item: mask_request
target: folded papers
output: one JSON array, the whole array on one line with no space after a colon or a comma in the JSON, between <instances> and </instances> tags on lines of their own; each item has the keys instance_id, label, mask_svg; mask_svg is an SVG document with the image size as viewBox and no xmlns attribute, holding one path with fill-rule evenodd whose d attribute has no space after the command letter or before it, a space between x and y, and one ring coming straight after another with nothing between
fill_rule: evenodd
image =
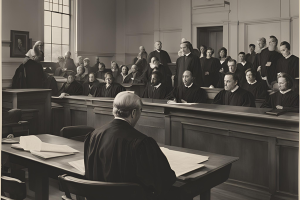
<instances>
[{"instance_id":1,"label":"folded papers","mask_svg":"<svg viewBox=\"0 0 300 200\"><path fill-rule=\"evenodd\" d=\"M162 152L164 153L169 162L171 168L175 173L177 177L197 169L204 167L204 164L198 164L208 160L209 156L203 156L195 154L188 153L177 151L170 150L166 148L162 147L161 148ZM85 174L84 159L83 159L75 161L70 162L68 163L79 171Z\"/></svg>"},{"instance_id":2,"label":"folded papers","mask_svg":"<svg viewBox=\"0 0 300 200\"><path fill-rule=\"evenodd\" d=\"M45 159L69 155L79 152L79 151L70 147L66 145L61 145L51 144L43 142L37 137L33 135L29 135L31 136L21 136L20 139L20 144L12 144L12 148L25 150L36 156L38 156Z\"/></svg>"}]
</instances>

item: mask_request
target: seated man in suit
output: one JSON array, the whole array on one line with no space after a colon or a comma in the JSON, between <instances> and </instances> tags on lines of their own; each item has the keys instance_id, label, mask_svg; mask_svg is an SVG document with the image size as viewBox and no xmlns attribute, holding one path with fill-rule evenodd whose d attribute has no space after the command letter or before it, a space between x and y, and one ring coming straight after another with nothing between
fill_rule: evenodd
<instances>
[{"instance_id":1,"label":"seated man in suit","mask_svg":"<svg viewBox=\"0 0 300 200\"><path fill-rule=\"evenodd\" d=\"M293 84L293 80L291 76L285 73L280 73L277 78L278 82L279 91L276 92L269 96L266 101L262 104L261 108L283 109L287 111L299 112L299 96L296 92L292 91Z\"/></svg>"},{"instance_id":2,"label":"seated man in suit","mask_svg":"<svg viewBox=\"0 0 300 200\"><path fill-rule=\"evenodd\" d=\"M114 82L114 78L112 74L113 73L107 72L105 75L105 81L106 83L104 87L101 83L97 88L95 93L95 97L109 97L113 98L116 97L117 94L123 91L125 91L125 88L121 85L118 83Z\"/></svg>"},{"instance_id":3,"label":"seated man in suit","mask_svg":"<svg viewBox=\"0 0 300 200\"><path fill-rule=\"evenodd\" d=\"M88 96L94 96L96 89L100 84L100 82L95 78L95 74L94 73L90 73L88 76L88 80L87 81L83 83L83 94L81 95Z\"/></svg>"},{"instance_id":4,"label":"seated man in suit","mask_svg":"<svg viewBox=\"0 0 300 200\"><path fill-rule=\"evenodd\" d=\"M207 96L206 91L198 86L194 83L194 76L191 71L187 70L183 72L182 78L183 84L180 85L174 88L172 92L166 98L171 100L167 102L170 103L197 103L206 103L207 101Z\"/></svg>"},{"instance_id":5,"label":"seated man in suit","mask_svg":"<svg viewBox=\"0 0 300 200\"><path fill-rule=\"evenodd\" d=\"M76 68L77 69L73 59L71 57L71 52L69 51L68 50L65 54L65 68L67 68L67 70L73 70L71 71L76 72Z\"/></svg>"},{"instance_id":6,"label":"seated man in suit","mask_svg":"<svg viewBox=\"0 0 300 200\"><path fill-rule=\"evenodd\" d=\"M139 70L138 72L138 66L134 64L134 66L133 64L131 68L130 72L131 71L126 77L123 82L124 83L138 83L143 82L140 79L140 78L142 74Z\"/></svg>"},{"instance_id":7,"label":"seated man in suit","mask_svg":"<svg viewBox=\"0 0 300 200\"><path fill-rule=\"evenodd\" d=\"M249 47L249 51L250 51L247 55L246 53L245 59L246 61L252 64L253 64L256 56L255 47L255 45L254 44L250 44Z\"/></svg>"},{"instance_id":8,"label":"seated man in suit","mask_svg":"<svg viewBox=\"0 0 300 200\"><path fill-rule=\"evenodd\" d=\"M113 110L114 120L88 134L84 143L84 151L85 177L89 180L111 182L123 182L136 183L142 186L148 199L156 200L161 199L178 199L180 195L175 192L171 192L172 186L176 179L175 173L171 168L165 156L162 152L154 139L143 134L134 128L141 115L142 109L142 101L137 95L126 92L120 92L115 98L113 104Z\"/></svg>"},{"instance_id":9,"label":"seated man in suit","mask_svg":"<svg viewBox=\"0 0 300 200\"><path fill-rule=\"evenodd\" d=\"M83 61L85 70L85 75L87 75L92 72L94 72L93 68L90 66L90 59L89 58L85 58Z\"/></svg>"},{"instance_id":10,"label":"seated man in suit","mask_svg":"<svg viewBox=\"0 0 300 200\"><path fill-rule=\"evenodd\" d=\"M225 74L224 81L224 90L220 91L215 97L213 101L213 104L229 105L236 106L255 107L255 99L253 95L249 92L239 87L238 82L238 78L236 74L230 72Z\"/></svg>"},{"instance_id":11,"label":"seated man in suit","mask_svg":"<svg viewBox=\"0 0 300 200\"><path fill-rule=\"evenodd\" d=\"M96 74L96 78L102 83L105 83L105 73L110 72L112 71L108 69L107 71L105 64L101 62L98 64L98 70Z\"/></svg>"},{"instance_id":12,"label":"seated man in suit","mask_svg":"<svg viewBox=\"0 0 300 200\"><path fill-rule=\"evenodd\" d=\"M246 80L243 85L241 85L242 88L252 93L256 100L257 99L265 99L267 95L267 85L261 80L256 80L256 74L257 76L256 70L252 69L254 68L250 68L245 71L246 79Z\"/></svg>"},{"instance_id":13,"label":"seated man in suit","mask_svg":"<svg viewBox=\"0 0 300 200\"><path fill-rule=\"evenodd\" d=\"M167 95L167 91L166 87L164 83L162 83L162 74L158 71L154 71L156 72L152 72L151 78L151 82L149 84L148 82L144 92L142 96L142 98L162 99L165 99L166 95Z\"/></svg>"},{"instance_id":14,"label":"seated man in suit","mask_svg":"<svg viewBox=\"0 0 300 200\"><path fill-rule=\"evenodd\" d=\"M62 98L66 96L75 95L82 95L83 90L82 85L75 80L75 75L74 73L70 73L67 78L67 82L63 84L63 85L59 91L58 94L59 98Z\"/></svg>"},{"instance_id":15,"label":"seated man in suit","mask_svg":"<svg viewBox=\"0 0 300 200\"><path fill-rule=\"evenodd\" d=\"M75 80L82 84L82 83L88 79L88 75L86 75L85 70L86 69L82 66L78 66L80 67L77 67L77 74L75 76Z\"/></svg>"}]
</instances>

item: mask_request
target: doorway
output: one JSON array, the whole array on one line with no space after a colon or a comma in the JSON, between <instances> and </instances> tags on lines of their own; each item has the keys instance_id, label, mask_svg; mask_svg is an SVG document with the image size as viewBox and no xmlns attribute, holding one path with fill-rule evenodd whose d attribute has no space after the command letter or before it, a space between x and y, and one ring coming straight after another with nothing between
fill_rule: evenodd
<instances>
[{"instance_id":1,"label":"doorway","mask_svg":"<svg viewBox=\"0 0 300 200\"><path fill-rule=\"evenodd\" d=\"M219 57L217 56L216 56L218 51L222 46L223 48L223 26L217 26L213 27L198 27L197 30L197 48L200 48L200 45L205 45L206 47L210 47L214 49L214 57Z\"/></svg>"}]
</instances>

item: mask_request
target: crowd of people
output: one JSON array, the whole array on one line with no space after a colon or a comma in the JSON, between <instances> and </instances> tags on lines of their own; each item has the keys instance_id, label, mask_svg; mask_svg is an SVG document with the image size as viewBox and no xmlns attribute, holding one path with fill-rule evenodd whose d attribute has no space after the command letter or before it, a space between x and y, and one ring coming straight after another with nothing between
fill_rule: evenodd
<instances>
[{"instance_id":1,"label":"crowd of people","mask_svg":"<svg viewBox=\"0 0 300 200\"><path fill-rule=\"evenodd\" d=\"M250 53L240 52L236 55L239 60L239 63L229 55L227 49L223 47L219 49L216 55L213 48L202 45L198 48L194 49L191 43L184 38L182 39L176 62L175 74L174 78L168 64L172 62L169 55L162 47L162 41L155 42L154 47L156 49L148 54L142 45L139 49L139 53L130 66L122 65L120 67L116 61L111 61L110 69L107 69L104 63L100 61L100 57L96 57L96 64L91 67L89 58L78 57L76 63L71 57L71 52L66 52L64 57L60 56L58 60L54 75L66 77L67 81L59 90L56 95L62 98L69 95L81 95L97 97L110 97L114 98L118 93L126 90L121 84L142 83L146 85L145 91L141 96L142 98L163 99L169 99L168 103L207 103L207 94L203 87L214 88L225 88L215 96L213 103L216 104L255 107L255 99L264 99L263 107L270 107L280 109L284 107L291 108L298 110L299 92L299 58L290 53L290 44L285 41L281 42L278 50L278 39L274 36L270 36L268 46L265 38L261 38L257 41L259 50L255 52L256 45L252 44L248 45ZM43 53L39 50L40 42L32 50L28 52L25 62L32 60L39 61Z\"/></svg>"}]
</instances>

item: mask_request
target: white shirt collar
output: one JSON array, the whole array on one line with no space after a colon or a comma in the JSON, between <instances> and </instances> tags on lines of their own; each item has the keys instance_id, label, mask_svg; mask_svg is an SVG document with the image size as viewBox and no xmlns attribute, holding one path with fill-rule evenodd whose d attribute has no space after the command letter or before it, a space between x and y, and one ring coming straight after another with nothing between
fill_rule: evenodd
<instances>
[{"instance_id":1,"label":"white shirt collar","mask_svg":"<svg viewBox=\"0 0 300 200\"><path fill-rule=\"evenodd\" d=\"M265 47L261 49L261 51L269 47L266 46Z\"/></svg>"},{"instance_id":2,"label":"white shirt collar","mask_svg":"<svg viewBox=\"0 0 300 200\"><path fill-rule=\"evenodd\" d=\"M245 66L246 62L246 61L240 63L244 66Z\"/></svg>"},{"instance_id":3,"label":"white shirt collar","mask_svg":"<svg viewBox=\"0 0 300 200\"><path fill-rule=\"evenodd\" d=\"M185 54L185 56L189 56L191 53L191 52L187 54Z\"/></svg>"},{"instance_id":4,"label":"white shirt collar","mask_svg":"<svg viewBox=\"0 0 300 200\"><path fill-rule=\"evenodd\" d=\"M160 87L161 83L157 84L159 85L153 86L157 89Z\"/></svg>"},{"instance_id":5,"label":"white shirt collar","mask_svg":"<svg viewBox=\"0 0 300 200\"><path fill-rule=\"evenodd\" d=\"M159 54L161 50L156 49L156 50Z\"/></svg>"},{"instance_id":6,"label":"white shirt collar","mask_svg":"<svg viewBox=\"0 0 300 200\"><path fill-rule=\"evenodd\" d=\"M253 85L258 81L256 80L252 83L251 83L248 81L247 80L248 84Z\"/></svg>"},{"instance_id":7,"label":"white shirt collar","mask_svg":"<svg viewBox=\"0 0 300 200\"><path fill-rule=\"evenodd\" d=\"M291 91L291 89L289 89L285 91L280 91L281 94L285 94Z\"/></svg>"},{"instance_id":8,"label":"white shirt collar","mask_svg":"<svg viewBox=\"0 0 300 200\"><path fill-rule=\"evenodd\" d=\"M236 91L239 87L237 84L236 87L232 90L231 91L232 93Z\"/></svg>"},{"instance_id":9,"label":"white shirt collar","mask_svg":"<svg viewBox=\"0 0 300 200\"><path fill-rule=\"evenodd\" d=\"M293 54L290 53L289 55L284 58L287 59Z\"/></svg>"},{"instance_id":10,"label":"white shirt collar","mask_svg":"<svg viewBox=\"0 0 300 200\"><path fill-rule=\"evenodd\" d=\"M185 87L189 88L192 87L193 83L192 83L188 86L185 85Z\"/></svg>"},{"instance_id":11,"label":"white shirt collar","mask_svg":"<svg viewBox=\"0 0 300 200\"><path fill-rule=\"evenodd\" d=\"M127 120L124 119L119 117L115 117L114 119L117 119L125 121L130 124Z\"/></svg>"},{"instance_id":12,"label":"white shirt collar","mask_svg":"<svg viewBox=\"0 0 300 200\"><path fill-rule=\"evenodd\" d=\"M220 62L222 65L225 61L226 60L220 60Z\"/></svg>"}]
</instances>

